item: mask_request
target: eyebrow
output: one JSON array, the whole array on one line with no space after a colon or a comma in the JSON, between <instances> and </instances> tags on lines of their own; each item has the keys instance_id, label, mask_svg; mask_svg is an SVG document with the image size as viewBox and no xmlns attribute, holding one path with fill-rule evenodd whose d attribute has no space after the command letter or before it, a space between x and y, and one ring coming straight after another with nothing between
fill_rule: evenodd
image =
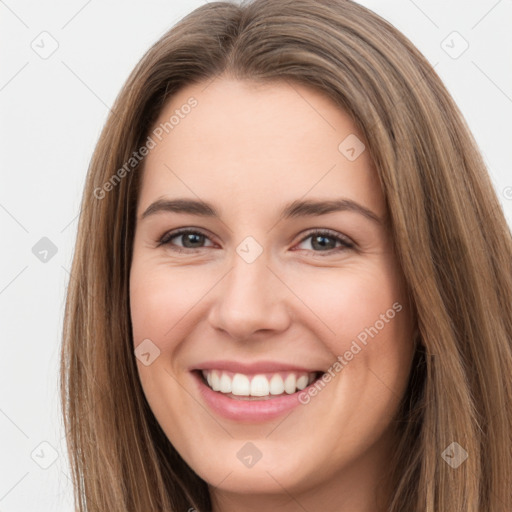
<instances>
[{"instance_id":1,"label":"eyebrow","mask_svg":"<svg viewBox=\"0 0 512 512\"><path fill-rule=\"evenodd\" d=\"M383 225L383 219L369 209L351 199L344 199L322 200L296 200L286 205L280 215L280 220L284 220L290 218L317 216L340 211L351 211L359 214L379 225ZM140 218L141 220L149 216L164 212L169 212L189 214L207 217L220 217L214 206L204 201L191 199L179 198L177 199L160 199L152 203L142 214Z\"/></svg>"}]
</instances>

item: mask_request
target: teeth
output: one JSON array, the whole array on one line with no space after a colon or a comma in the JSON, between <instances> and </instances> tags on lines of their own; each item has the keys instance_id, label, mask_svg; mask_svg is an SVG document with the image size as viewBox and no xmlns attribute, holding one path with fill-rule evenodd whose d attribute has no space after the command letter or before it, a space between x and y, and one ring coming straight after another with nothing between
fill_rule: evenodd
<instances>
[{"instance_id":1,"label":"teeth","mask_svg":"<svg viewBox=\"0 0 512 512\"><path fill-rule=\"evenodd\" d=\"M220 377L219 373L215 370L208 372L206 377L209 385L215 391L220 391Z\"/></svg>"},{"instance_id":2,"label":"teeth","mask_svg":"<svg viewBox=\"0 0 512 512\"><path fill-rule=\"evenodd\" d=\"M279 395L284 393L285 389L284 390L284 385L282 377L278 374L276 374L271 378L269 387L270 389L270 394L275 395Z\"/></svg>"},{"instance_id":3,"label":"teeth","mask_svg":"<svg viewBox=\"0 0 512 512\"><path fill-rule=\"evenodd\" d=\"M231 382L231 391L234 395L241 396L250 396L251 386L249 378L245 375L237 373L234 376Z\"/></svg>"},{"instance_id":4,"label":"teeth","mask_svg":"<svg viewBox=\"0 0 512 512\"><path fill-rule=\"evenodd\" d=\"M253 376L249 376L244 374L228 372L217 370L203 370L202 373L210 388L225 394L231 393L238 396L249 396L262 397L273 395L291 394L297 391L305 388L314 381L316 377L316 373L292 372L283 372L271 374L258 374Z\"/></svg>"},{"instance_id":5,"label":"teeth","mask_svg":"<svg viewBox=\"0 0 512 512\"><path fill-rule=\"evenodd\" d=\"M297 379L296 384L297 388L300 390L306 388L309 382L308 376L304 375L303 375Z\"/></svg>"},{"instance_id":6,"label":"teeth","mask_svg":"<svg viewBox=\"0 0 512 512\"><path fill-rule=\"evenodd\" d=\"M265 376L261 375L257 375L251 380L250 387L250 396L265 396L269 395L270 391L270 384L268 380Z\"/></svg>"},{"instance_id":7,"label":"teeth","mask_svg":"<svg viewBox=\"0 0 512 512\"><path fill-rule=\"evenodd\" d=\"M295 392L296 390L296 376L293 374L289 374L286 378L284 382L284 386L286 393L291 394Z\"/></svg>"},{"instance_id":8,"label":"teeth","mask_svg":"<svg viewBox=\"0 0 512 512\"><path fill-rule=\"evenodd\" d=\"M231 393L232 389L232 382L230 378L227 374L223 373L221 376L220 381L220 392L225 393Z\"/></svg>"}]
</instances>

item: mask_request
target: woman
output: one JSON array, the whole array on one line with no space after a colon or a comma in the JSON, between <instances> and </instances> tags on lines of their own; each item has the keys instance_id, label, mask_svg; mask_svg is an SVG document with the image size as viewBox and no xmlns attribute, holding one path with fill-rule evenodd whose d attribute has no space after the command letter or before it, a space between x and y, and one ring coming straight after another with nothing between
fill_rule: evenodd
<instances>
[{"instance_id":1,"label":"woman","mask_svg":"<svg viewBox=\"0 0 512 512\"><path fill-rule=\"evenodd\" d=\"M159 40L142 59L121 91L94 153L86 183L67 303L62 358L62 396L78 511L268 510L505 512L512 509L512 463L512 246L510 233L479 152L460 112L429 64L403 35L374 13L350 1L258 0L241 6L217 1L195 10Z\"/></svg>"}]
</instances>

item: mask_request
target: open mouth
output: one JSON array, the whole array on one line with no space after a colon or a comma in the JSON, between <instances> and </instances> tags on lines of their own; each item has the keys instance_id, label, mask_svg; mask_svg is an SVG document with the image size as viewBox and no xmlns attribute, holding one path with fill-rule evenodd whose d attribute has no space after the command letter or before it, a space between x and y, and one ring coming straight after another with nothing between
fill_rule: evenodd
<instances>
[{"instance_id":1,"label":"open mouth","mask_svg":"<svg viewBox=\"0 0 512 512\"><path fill-rule=\"evenodd\" d=\"M260 373L251 375L213 369L197 370L193 371L200 379L210 389L234 400L257 401L268 400L297 393L314 383L324 375L324 371L307 372L287 371L268 373Z\"/></svg>"}]
</instances>

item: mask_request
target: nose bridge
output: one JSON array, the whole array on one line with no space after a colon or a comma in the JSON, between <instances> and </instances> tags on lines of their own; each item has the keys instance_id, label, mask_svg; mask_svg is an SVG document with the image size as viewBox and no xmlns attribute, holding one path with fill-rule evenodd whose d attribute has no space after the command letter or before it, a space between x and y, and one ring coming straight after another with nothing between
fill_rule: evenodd
<instances>
[{"instance_id":1,"label":"nose bridge","mask_svg":"<svg viewBox=\"0 0 512 512\"><path fill-rule=\"evenodd\" d=\"M282 285L269 268L270 262L267 251L253 239L245 239L236 249L231 261L231 269L222 281L222 285L217 292L215 303L210 314L210 320L213 326L225 330L234 337L242 339L249 337L258 330L278 330L286 328L288 317L282 293Z\"/></svg>"},{"instance_id":2,"label":"nose bridge","mask_svg":"<svg viewBox=\"0 0 512 512\"><path fill-rule=\"evenodd\" d=\"M254 302L253 307L257 303L261 306L273 296L269 292L271 285L269 282L273 276L268 267L269 263L267 255L267 251L258 255L254 255L251 248L246 254L242 254L242 245L237 248L237 254L232 257L232 269L227 280L227 293L231 295L233 299L239 299L241 305L244 299L246 304Z\"/></svg>"}]
</instances>

